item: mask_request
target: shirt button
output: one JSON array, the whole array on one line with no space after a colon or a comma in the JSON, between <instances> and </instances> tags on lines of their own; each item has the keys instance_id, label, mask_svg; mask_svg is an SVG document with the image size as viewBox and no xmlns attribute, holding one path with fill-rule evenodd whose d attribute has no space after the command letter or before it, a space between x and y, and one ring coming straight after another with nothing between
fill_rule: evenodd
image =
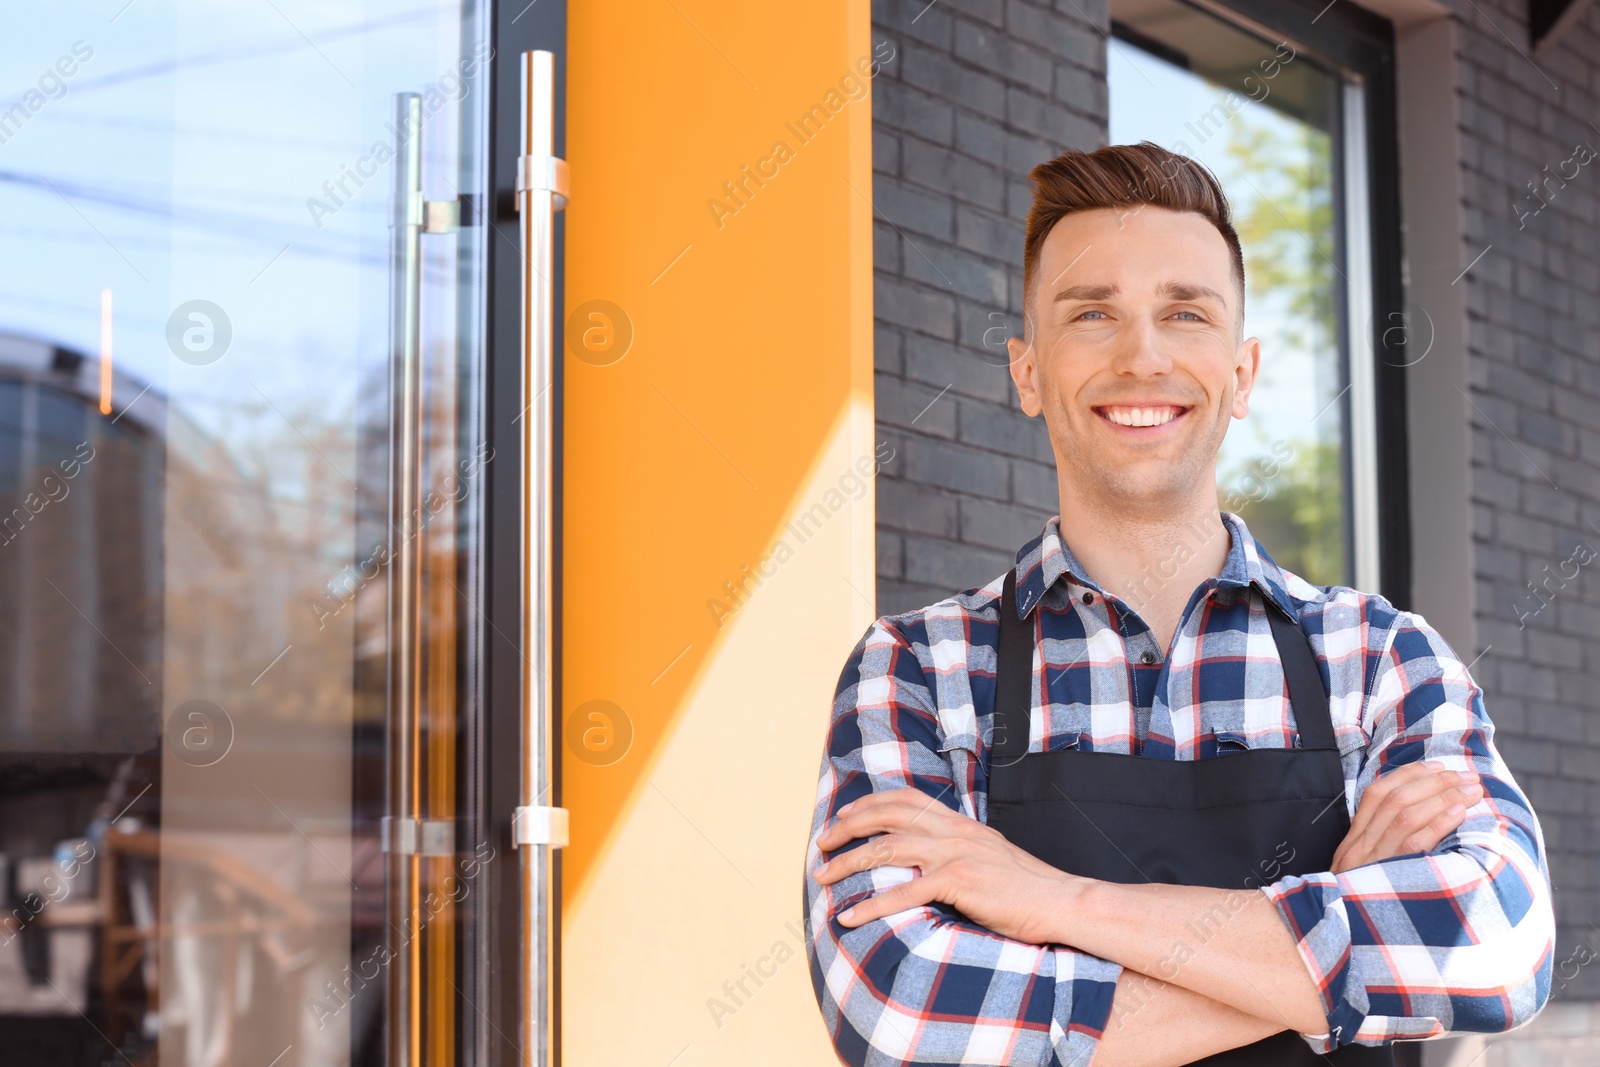
<instances>
[{"instance_id":1,"label":"shirt button","mask_svg":"<svg viewBox=\"0 0 1600 1067\"><path fill-rule=\"evenodd\" d=\"M1093 592L1085 591L1082 595L1081 599L1084 604L1091 604L1093 601Z\"/></svg>"},{"instance_id":2,"label":"shirt button","mask_svg":"<svg viewBox=\"0 0 1600 1067\"><path fill-rule=\"evenodd\" d=\"M1141 663L1148 665L1155 663L1157 658L1156 654L1153 651L1147 650L1141 654L1140 659Z\"/></svg>"}]
</instances>

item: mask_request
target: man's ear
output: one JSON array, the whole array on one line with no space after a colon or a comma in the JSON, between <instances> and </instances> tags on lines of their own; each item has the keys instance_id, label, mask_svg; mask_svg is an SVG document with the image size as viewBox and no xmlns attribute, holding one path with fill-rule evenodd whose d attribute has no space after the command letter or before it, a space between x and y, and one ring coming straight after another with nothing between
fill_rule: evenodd
<instances>
[{"instance_id":1,"label":"man's ear","mask_svg":"<svg viewBox=\"0 0 1600 1067\"><path fill-rule=\"evenodd\" d=\"M1261 345L1258 337L1253 336L1241 342L1236 352L1235 387L1231 414L1236 419L1244 419L1248 413L1250 396L1259 371Z\"/></svg>"},{"instance_id":2,"label":"man's ear","mask_svg":"<svg viewBox=\"0 0 1600 1067\"><path fill-rule=\"evenodd\" d=\"M1018 390L1022 411L1031 417L1039 415L1042 411L1034 343L1015 337L1009 337L1007 341L1010 374Z\"/></svg>"}]
</instances>

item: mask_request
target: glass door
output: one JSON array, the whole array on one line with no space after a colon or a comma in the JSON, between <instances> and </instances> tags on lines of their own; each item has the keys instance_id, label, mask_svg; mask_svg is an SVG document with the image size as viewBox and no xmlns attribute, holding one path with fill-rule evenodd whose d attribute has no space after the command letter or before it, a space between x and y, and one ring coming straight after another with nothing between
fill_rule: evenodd
<instances>
[{"instance_id":1,"label":"glass door","mask_svg":"<svg viewBox=\"0 0 1600 1067\"><path fill-rule=\"evenodd\" d=\"M217 4L186 0L39 4L11 13L0 49L0 355L0 1036L9 1066L303 1067L338 1064L455 1064L481 992L476 914L489 870L511 861L477 830L480 632L482 487L495 454L483 438L485 129L493 50L477 7L452 1Z\"/></svg>"}]
</instances>

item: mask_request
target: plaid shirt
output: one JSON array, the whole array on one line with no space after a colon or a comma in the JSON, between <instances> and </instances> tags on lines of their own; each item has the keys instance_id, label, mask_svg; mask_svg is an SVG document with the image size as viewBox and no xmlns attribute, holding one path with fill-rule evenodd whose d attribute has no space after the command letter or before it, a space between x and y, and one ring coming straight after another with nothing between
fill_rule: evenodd
<instances>
[{"instance_id":1,"label":"plaid shirt","mask_svg":"<svg viewBox=\"0 0 1600 1067\"><path fill-rule=\"evenodd\" d=\"M1528 1022L1549 997L1555 924L1542 833L1528 802L1496 749L1480 690L1448 644L1422 617L1345 586L1317 587L1274 564L1237 515L1223 511L1233 541L1221 573L1193 591L1167 656L1138 615L1088 577L1060 539L1058 515L1018 553L1018 603L1024 611L1038 603L1049 704L1032 711L1029 752L1066 747L1183 760L1213 758L1241 748L1292 748L1297 735L1263 597L1273 597L1307 632L1328 690L1350 813L1379 775L1423 758L1479 774L1485 793L1458 829L1430 853L1408 855L1342 872L1286 877L1263 887L1296 937L1301 956L1324 995L1329 1032L1304 1036L1314 1050L1465 1031L1500 1032ZM1059 945L1033 945L998 936L941 904L908 909L852 929L832 918L849 905L916 875L909 868L885 865L821 887L809 876L825 859L815 841L841 805L868 793L910 786L971 817L986 821L987 764L994 701L1001 577L920 610L878 618L852 649L837 685L805 863L807 949L815 992L838 1054L846 1064L1086 1064L1109 1018L1120 965Z\"/></svg>"}]
</instances>

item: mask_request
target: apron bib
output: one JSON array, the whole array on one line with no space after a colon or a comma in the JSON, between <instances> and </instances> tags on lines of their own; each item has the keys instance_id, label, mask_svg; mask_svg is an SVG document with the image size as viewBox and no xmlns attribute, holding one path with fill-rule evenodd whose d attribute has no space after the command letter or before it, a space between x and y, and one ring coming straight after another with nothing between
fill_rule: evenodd
<instances>
[{"instance_id":1,"label":"apron bib","mask_svg":"<svg viewBox=\"0 0 1600 1067\"><path fill-rule=\"evenodd\" d=\"M1187 761L1071 749L1029 753L1035 622L1017 618L1014 569L1006 575L1000 607L1000 633L988 794L988 824L1031 855L1067 873L1118 883L1165 883L1252 891L1281 877L1326 871L1349 828L1344 779L1327 700L1311 647L1302 630L1268 598L1268 613L1299 731L1299 748L1253 749ZM1288 1032L1193 1062L1226 1067L1332 1064L1392 1067L1395 1061L1390 1047L1344 1046L1325 1056L1314 1053L1297 1033ZM1208 927L1198 917L1187 943L1226 935L1226 922Z\"/></svg>"}]
</instances>

